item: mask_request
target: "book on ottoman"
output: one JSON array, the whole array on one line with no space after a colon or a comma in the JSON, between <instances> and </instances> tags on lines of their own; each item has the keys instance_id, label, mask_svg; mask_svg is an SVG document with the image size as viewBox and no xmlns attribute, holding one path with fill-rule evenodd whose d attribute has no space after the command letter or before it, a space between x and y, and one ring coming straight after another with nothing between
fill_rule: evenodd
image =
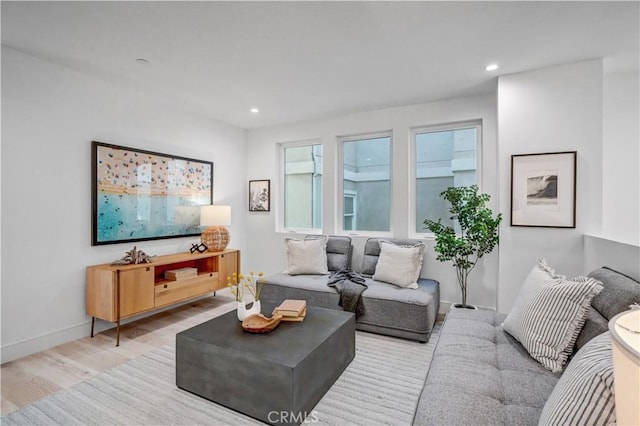
<instances>
[{"instance_id":1,"label":"book on ottoman","mask_svg":"<svg viewBox=\"0 0 640 426\"><path fill-rule=\"evenodd\" d=\"M306 301L304 300L287 299L274 309L273 314L279 314L283 316L282 321L302 321L306 314Z\"/></svg>"}]
</instances>

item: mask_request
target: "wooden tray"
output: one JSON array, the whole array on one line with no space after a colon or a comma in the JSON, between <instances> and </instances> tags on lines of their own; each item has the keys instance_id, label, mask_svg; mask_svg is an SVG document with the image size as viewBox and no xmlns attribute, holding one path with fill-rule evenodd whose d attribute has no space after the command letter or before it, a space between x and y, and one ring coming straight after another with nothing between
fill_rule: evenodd
<instances>
[{"instance_id":1,"label":"wooden tray","mask_svg":"<svg viewBox=\"0 0 640 426\"><path fill-rule=\"evenodd\" d=\"M273 316L269 318L261 314L255 314L247 317L243 320L242 325L243 329L248 332L253 333L269 333L279 325L282 319L282 315L278 314Z\"/></svg>"}]
</instances>

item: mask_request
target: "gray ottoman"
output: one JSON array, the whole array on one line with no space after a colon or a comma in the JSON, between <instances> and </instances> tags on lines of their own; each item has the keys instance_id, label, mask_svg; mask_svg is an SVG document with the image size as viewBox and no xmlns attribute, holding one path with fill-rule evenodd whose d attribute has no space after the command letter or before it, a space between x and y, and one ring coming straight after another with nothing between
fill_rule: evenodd
<instances>
[{"instance_id":1,"label":"gray ottoman","mask_svg":"<svg viewBox=\"0 0 640 426\"><path fill-rule=\"evenodd\" d=\"M355 355L355 317L351 313L308 306L304 322L284 322L269 334L252 334L243 331L234 311L184 331L176 335L176 383L178 387L265 422L275 424L300 424L353 359ZM262 313L269 313L276 305L265 305Z\"/></svg>"}]
</instances>

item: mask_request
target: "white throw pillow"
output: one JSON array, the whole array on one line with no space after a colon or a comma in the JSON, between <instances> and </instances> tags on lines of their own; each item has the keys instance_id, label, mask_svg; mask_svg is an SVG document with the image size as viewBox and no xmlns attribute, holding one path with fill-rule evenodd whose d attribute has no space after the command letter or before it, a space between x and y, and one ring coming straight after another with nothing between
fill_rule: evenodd
<instances>
[{"instance_id":1,"label":"white throw pillow","mask_svg":"<svg viewBox=\"0 0 640 426\"><path fill-rule=\"evenodd\" d=\"M565 425L569 424L603 426L616 423L614 389L614 377L612 357L611 337L609 332L605 332L589 341L584 347L579 350L571 361L557 383L544 406L539 421L539 425Z\"/></svg>"},{"instance_id":2,"label":"white throw pillow","mask_svg":"<svg viewBox=\"0 0 640 426\"><path fill-rule=\"evenodd\" d=\"M372 278L377 281L381 281L396 285L405 288L418 289L417 281L422 267L423 257L426 246L421 243L411 246L399 246L387 241L382 240L380 244L381 251L376 265L375 272Z\"/></svg>"},{"instance_id":3,"label":"white throw pillow","mask_svg":"<svg viewBox=\"0 0 640 426\"><path fill-rule=\"evenodd\" d=\"M290 275L311 274L313 275L328 274L326 249L327 241L327 235L316 239L298 240L289 238L285 238L285 243L287 251L288 265L287 273Z\"/></svg>"},{"instance_id":4,"label":"white throw pillow","mask_svg":"<svg viewBox=\"0 0 640 426\"><path fill-rule=\"evenodd\" d=\"M538 258L537 263L530 272L521 288L512 308L502 324L503 329L520 342L523 335L522 328L523 319L529 304L541 288L558 282L562 277L555 274L554 270L548 266L544 258Z\"/></svg>"},{"instance_id":5,"label":"white throw pillow","mask_svg":"<svg viewBox=\"0 0 640 426\"><path fill-rule=\"evenodd\" d=\"M571 354L576 340L584 324L591 301L603 288L602 283L592 278L578 277L571 280L560 278L559 282L543 286L527 306L522 322L522 334L520 342L530 355L548 369L555 373L561 372L568 358Z\"/></svg>"}]
</instances>

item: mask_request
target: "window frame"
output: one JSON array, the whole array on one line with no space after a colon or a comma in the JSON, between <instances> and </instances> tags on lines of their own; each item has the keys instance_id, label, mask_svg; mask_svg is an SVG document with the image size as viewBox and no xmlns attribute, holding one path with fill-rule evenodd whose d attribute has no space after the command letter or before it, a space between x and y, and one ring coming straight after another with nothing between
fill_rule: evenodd
<instances>
[{"instance_id":1,"label":"window frame","mask_svg":"<svg viewBox=\"0 0 640 426\"><path fill-rule=\"evenodd\" d=\"M323 235L324 223L323 219L324 213L324 205L323 194L324 188L325 146L320 138L307 140L290 142L281 142L277 144L278 150L278 195L276 215L276 233ZM321 204L320 211L320 228L286 227L285 224L286 211L285 176L286 169L285 152L287 148L295 148L308 146L319 145L322 147L322 189L319 199Z\"/></svg>"},{"instance_id":2,"label":"window frame","mask_svg":"<svg viewBox=\"0 0 640 426\"><path fill-rule=\"evenodd\" d=\"M393 198L393 130L387 130L338 136L336 138L336 147L337 151L336 160L336 182L335 186L336 190L334 219L336 235L379 237L391 237L393 234L393 221L391 205ZM389 180L390 184L389 205L389 231L352 230L344 230L344 143L362 140L375 139L379 138L389 138Z\"/></svg>"},{"instance_id":3,"label":"window frame","mask_svg":"<svg viewBox=\"0 0 640 426\"><path fill-rule=\"evenodd\" d=\"M416 163L416 138L418 134L429 133L476 128L476 166L475 170L476 178L476 185L482 190L483 185L482 178L482 145L483 137L482 130L483 124L481 119L431 125L418 126L410 128L409 147L409 208L408 235L412 238L421 238L434 239L434 234L428 231L424 232L417 232L416 228L418 224L416 215L417 193L416 176L417 172Z\"/></svg>"}]
</instances>

